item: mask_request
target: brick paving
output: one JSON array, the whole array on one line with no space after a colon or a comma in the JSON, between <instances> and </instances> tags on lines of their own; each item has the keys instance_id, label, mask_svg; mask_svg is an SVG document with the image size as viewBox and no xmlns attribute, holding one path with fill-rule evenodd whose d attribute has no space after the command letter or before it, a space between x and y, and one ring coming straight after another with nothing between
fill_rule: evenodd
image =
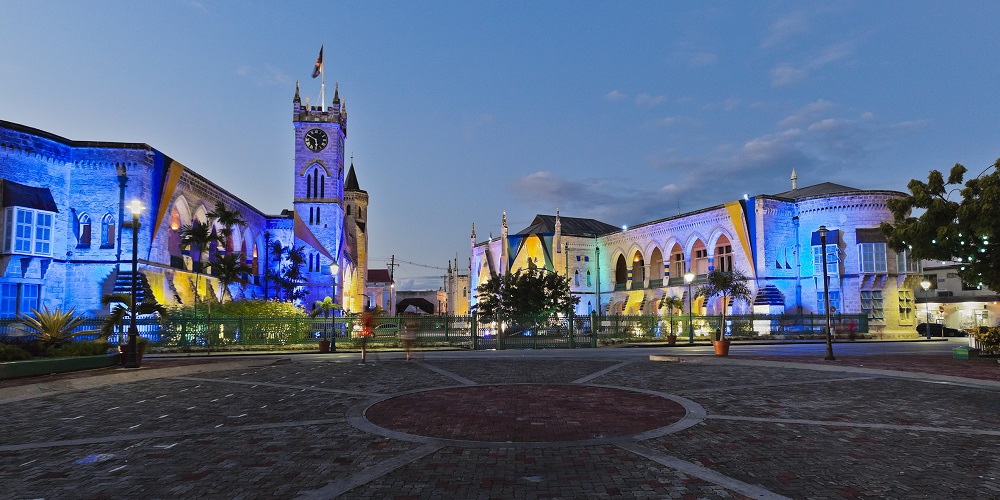
<instances>
[{"instance_id":1,"label":"brick paving","mask_svg":"<svg viewBox=\"0 0 1000 500\"><path fill-rule=\"evenodd\" d=\"M600 349L525 356L517 352L428 354L421 363L407 363L389 358L362 365L347 356L260 358L237 368L221 363L195 374L180 364L143 372L131 382L121 383L121 370L100 371L118 383L98 383L99 374L39 379L47 389L10 399L17 386L0 386L0 412L5 420L0 438L0 478L5 498L465 498L1000 498L1000 386L987 386L983 379L899 378L882 371L867 373L851 360L818 366L777 364L762 359L650 361L646 352ZM704 414L687 428L663 428L694 410L662 395L693 401ZM612 436L600 444L578 443L581 437L598 433ZM366 422L408 434L374 433ZM475 445L457 445L453 438L488 442ZM670 430L642 435L653 427Z\"/></svg>"}]
</instances>

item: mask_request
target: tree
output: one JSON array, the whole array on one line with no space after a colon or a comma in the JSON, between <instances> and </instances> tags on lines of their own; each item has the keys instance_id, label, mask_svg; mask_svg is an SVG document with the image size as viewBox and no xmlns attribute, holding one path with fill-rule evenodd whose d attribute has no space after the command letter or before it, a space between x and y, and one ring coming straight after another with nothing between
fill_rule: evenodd
<instances>
[{"instance_id":1,"label":"tree","mask_svg":"<svg viewBox=\"0 0 1000 500\"><path fill-rule=\"evenodd\" d=\"M492 278L477 288L478 301L476 307L477 312L487 318L494 319L521 316L550 316L557 312L569 313L579 302L581 298L570 295L570 279L545 269L529 268L505 275Z\"/></svg>"},{"instance_id":2,"label":"tree","mask_svg":"<svg viewBox=\"0 0 1000 500\"><path fill-rule=\"evenodd\" d=\"M245 262L242 253L237 252L231 254L229 253L217 258L213 265L215 269L214 273L222 286L223 290L222 299L224 302L227 292L230 296L232 300L232 295L229 289L229 284L236 283L243 286L248 283L253 271L252 267Z\"/></svg>"},{"instance_id":3,"label":"tree","mask_svg":"<svg viewBox=\"0 0 1000 500\"><path fill-rule=\"evenodd\" d=\"M707 282L698 289L696 295L709 299L718 296L722 298L721 316L722 322L722 327L718 329L714 340L719 341L724 340L726 323L726 313L730 297L737 300L750 301L752 292L748 284L750 278L740 270L729 271L713 270L706 276Z\"/></svg>"},{"instance_id":4,"label":"tree","mask_svg":"<svg viewBox=\"0 0 1000 500\"><path fill-rule=\"evenodd\" d=\"M232 249L231 246L234 227L246 227L247 222L238 211L226 209L225 205L221 201L216 201L213 211L206 214L209 218L223 226L221 233L220 241L226 249L227 254Z\"/></svg>"},{"instance_id":5,"label":"tree","mask_svg":"<svg viewBox=\"0 0 1000 500\"><path fill-rule=\"evenodd\" d=\"M285 249L285 253L288 264L282 268L280 279L281 284L284 289L286 300L290 300L294 301L302 298L306 295L306 291L299 286L305 281L302 271L302 268L306 260L303 246L297 247L293 246Z\"/></svg>"},{"instance_id":6,"label":"tree","mask_svg":"<svg viewBox=\"0 0 1000 500\"><path fill-rule=\"evenodd\" d=\"M182 250L186 248L194 259L195 250L197 250L197 259L196 263L193 267L196 274L196 280L200 281L201 273L207 269L203 264L203 260L209 252L210 247L218 242L217 236L213 233L211 224L199 222L196 218L191 225L183 225L179 230L180 242ZM195 282L194 289L195 304L197 304L199 294L198 289L199 283Z\"/></svg>"},{"instance_id":7,"label":"tree","mask_svg":"<svg viewBox=\"0 0 1000 500\"><path fill-rule=\"evenodd\" d=\"M896 252L906 251L909 258L916 260L947 260L961 263L958 274L965 284L982 285L993 290L1000 290L1000 251L992 241L1000 236L1000 220L995 209L1000 203L1000 158L978 176L962 183L967 169L960 164L953 165L946 183L941 172L936 170L930 171L927 184L913 178L907 185L911 195L889 201L888 206L893 215L893 223L881 223L881 230L887 236L888 246ZM913 209L925 210L919 217L910 216ZM957 190L961 201L949 199Z\"/></svg>"},{"instance_id":8,"label":"tree","mask_svg":"<svg viewBox=\"0 0 1000 500\"><path fill-rule=\"evenodd\" d=\"M674 311L683 308L683 300L679 297L673 296L663 298L659 306L662 308L667 308L669 313L670 335L676 335L675 330L675 325L673 319Z\"/></svg>"},{"instance_id":9,"label":"tree","mask_svg":"<svg viewBox=\"0 0 1000 500\"><path fill-rule=\"evenodd\" d=\"M314 318L319 315L322 315L325 319L335 315L335 311L341 310L341 306L333 301L332 297L328 296L321 301L315 301L312 311L310 313L310 317ZM324 326L324 338L328 338L326 332L326 326Z\"/></svg>"},{"instance_id":10,"label":"tree","mask_svg":"<svg viewBox=\"0 0 1000 500\"><path fill-rule=\"evenodd\" d=\"M131 293L116 293L102 296L101 300L102 306L116 305L112 309L109 315L105 316L100 330L101 334L104 338L110 338L114 333L115 328L119 326L123 326L123 320L131 314ZM161 317L166 315L166 308L151 297L145 297L143 301L136 304L136 315L142 315L158 313ZM124 331L124 327L119 333L119 344L125 344Z\"/></svg>"}]
</instances>

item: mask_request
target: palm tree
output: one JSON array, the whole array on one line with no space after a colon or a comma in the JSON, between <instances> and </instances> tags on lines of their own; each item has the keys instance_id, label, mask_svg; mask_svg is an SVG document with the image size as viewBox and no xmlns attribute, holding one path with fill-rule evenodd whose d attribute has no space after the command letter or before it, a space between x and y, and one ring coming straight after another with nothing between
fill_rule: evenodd
<instances>
[{"instance_id":1,"label":"palm tree","mask_svg":"<svg viewBox=\"0 0 1000 500\"><path fill-rule=\"evenodd\" d=\"M211 224L199 222L196 218L193 223L189 225L183 225L179 230L180 242L182 249L188 249L189 253L194 254L194 249L197 248L197 265L193 265L197 280L195 284L194 294L195 298L195 307L197 310L198 292L198 287L200 280L201 273L206 271L206 266L203 266L204 258L208 253L211 245L218 241L218 237L213 233L213 229Z\"/></svg>"},{"instance_id":2,"label":"palm tree","mask_svg":"<svg viewBox=\"0 0 1000 500\"><path fill-rule=\"evenodd\" d=\"M675 325L673 321L673 317L675 310L683 309L683 301L680 297L674 296L670 296L662 299L660 306L662 308L667 308L669 313L670 335L676 335L675 330Z\"/></svg>"},{"instance_id":3,"label":"palm tree","mask_svg":"<svg viewBox=\"0 0 1000 500\"><path fill-rule=\"evenodd\" d=\"M312 311L310 313L310 317L314 318L322 313L324 319L334 315L334 311L341 310L341 306L333 301L332 297L328 296L321 301L315 301ZM326 326L324 328L324 338L327 338Z\"/></svg>"},{"instance_id":4,"label":"palm tree","mask_svg":"<svg viewBox=\"0 0 1000 500\"><path fill-rule=\"evenodd\" d=\"M269 264L265 272L267 277L275 279L275 299L279 299L279 291L283 288L280 273L281 263L287 250L277 239L271 242L265 252L274 257L274 269Z\"/></svg>"},{"instance_id":5,"label":"palm tree","mask_svg":"<svg viewBox=\"0 0 1000 500\"><path fill-rule=\"evenodd\" d=\"M722 306L721 310L722 322L722 327L716 330L715 341L723 341L725 334L726 320L726 314L729 298L748 301L752 298L752 292L748 285L749 277L741 271L735 269L731 271L714 270L707 275L707 282L698 289L696 295L709 299L716 296L722 296Z\"/></svg>"},{"instance_id":6,"label":"palm tree","mask_svg":"<svg viewBox=\"0 0 1000 500\"><path fill-rule=\"evenodd\" d=\"M229 251L229 244L231 244L234 227L246 228L247 222L238 211L226 209L225 205L221 201L216 201L213 211L206 214L210 219L223 226L220 239L227 252Z\"/></svg>"},{"instance_id":7,"label":"palm tree","mask_svg":"<svg viewBox=\"0 0 1000 500\"><path fill-rule=\"evenodd\" d=\"M228 286L234 282L244 287L248 283L253 270L251 266L244 261L242 253L237 252L231 254L227 253L217 258L213 265L215 269L215 274L223 288L222 300L224 301L227 293L233 298Z\"/></svg>"},{"instance_id":8,"label":"palm tree","mask_svg":"<svg viewBox=\"0 0 1000 500\"><path fill-rule=\"evenodd\" d=\"M112 304L116 304L109 315L105 316L104 321L100 330L102 336L109 339L114 333L116 327L123 324L123 320L130 315L131 293L117 293L104 295L101 299L102 306L108 306ZM161 316L165 316L167 311L165 307L157 302L154 298L147 297L141 302L136 304L136 316L156 313ZM124 329L119 330L119 344L124 344Z\"/></svg>"},{"instance_id":9,"label":"palm tree","mask_svg":"<svg viewBox=\"0 0 1000 500\"><path fill-rule=\"evenodd\" d=\"M286 290L286 299L293 300L300 299L305 295L305 291L297 288L304 280L302 273L302 267L306 262L304 246L295 247L294 246L287 248L286 254L289 264L283 269L282 278L282 282Z\"/></svg>"}]
</instances>

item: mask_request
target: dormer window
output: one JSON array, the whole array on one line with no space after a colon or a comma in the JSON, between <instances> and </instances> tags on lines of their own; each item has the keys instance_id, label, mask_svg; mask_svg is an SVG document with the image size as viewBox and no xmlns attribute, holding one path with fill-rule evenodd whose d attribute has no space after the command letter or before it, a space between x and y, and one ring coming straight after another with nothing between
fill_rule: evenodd
<instances>
[{"instance_id":1,"label":"dormer window","mask_svg":"<svg viewBox=\"0 0 1000 500\"><path fill-rule=\"evenodd\" d=\"M22 207L7 207L4 212L4 253L46 256L52 256L52 233L55 213L51 212Z\"/></svg>"}]
</instances>

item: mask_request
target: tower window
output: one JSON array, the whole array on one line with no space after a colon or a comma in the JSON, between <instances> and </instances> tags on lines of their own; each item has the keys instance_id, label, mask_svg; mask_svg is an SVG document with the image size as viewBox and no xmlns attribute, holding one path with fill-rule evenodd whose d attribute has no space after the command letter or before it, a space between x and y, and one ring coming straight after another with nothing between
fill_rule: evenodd
<instances>
[{"instance_id":1,"label":"tower window","mask_svg":"<svg viewBox=\"0 0 1000 500\"><path fill-rule=\"evenodd\" d=\"M79 217L78 226L78 247L90 247L91 243L91 219L89 215L84 213Z\"/></svg>"},{"instance_id":2,"label":"tower window","mask_svg":"<svg viewBox=\"0 0 1000 500\"><path fill-rule=\"evenodd\" d=\"M321 207L317 207L316 210L316 224L320 224L321 222L320 217L321 219Z\"/></svg>"},{"instance_id":3,"label":"tower window","mask_svg":"<svg viewBox=\"0 0 1000 500\"><path fill-rule=\"evenodd\" d=\"M314 222L314 208L312 207L310 207L309 212L309 224L313 224Z\"/></svg>"},{"instance_id":4,"label":"tower window","mask_svg":"<svg viewBox=\"0 0 1000 500\"><path fill-rule=\"evenodd\" d=\"M307 176L306 186L307 188L306 198L311 198L312 196L312 173L308 173Z\"/></svg>"},{"instance_id":5,"label":"tower window","mask_svg":"<svg viewBox=\"0 0 1000 500\"><path fill-rule=\"evenodd\" d=\"M325 198L325 176L321 175L319 180L320 190L320 198Z\"/></svg>"},{"instance_id":6,"label":"tower window","mask_svg":"<svg viewBox=\"0 0 1000 500\"><path fill-rule=\"evenodd\" d=\"M313 192L314 196L319 193L318 192L318 176L319 178L318 172L314 172L312 177L313 187Z\"/></svg>"},{"instance_id":7,"label":"tower window","mask_svg":"<svg viewBox=\"0 0 1000 500\"><path fill-rule=\"evenodd\" d=\"M586 274L586 283L588 287L591 286L592 286L591 276L591 272L588 270Z\"/></svg>"},{"instance_id":8,"label":"tower window","mask_svg":"<svg viewBox=\"0 0 1000 500\"><path fill-rule=\"evenodd\" d=\"M351 207L352 206L348 205L346 211L346 215L349 216L351 215Z\"/></svg>"},{"instance_id":9,"label":"tower window","mask_svg":"<svg viewBox=\"0 0 1000 500\"><path fill-rule=\"evenodd\" d=\"M115 242L115 218L110 214L106 214L102 219L102 233L101 237L102 245L101 243L102 248L110 248L114 246Z\"/></svg>"},{"instance_id":10,"label":"tower window","mask_svg":"<svg viewBox=\"0 0 1000 500\"><path fill-rule=\"evenodd\" d=\"M580 284L580 275L579 271L574 271L574 284L575 286L579 286Z\"/></svg>"}]
</instances>

